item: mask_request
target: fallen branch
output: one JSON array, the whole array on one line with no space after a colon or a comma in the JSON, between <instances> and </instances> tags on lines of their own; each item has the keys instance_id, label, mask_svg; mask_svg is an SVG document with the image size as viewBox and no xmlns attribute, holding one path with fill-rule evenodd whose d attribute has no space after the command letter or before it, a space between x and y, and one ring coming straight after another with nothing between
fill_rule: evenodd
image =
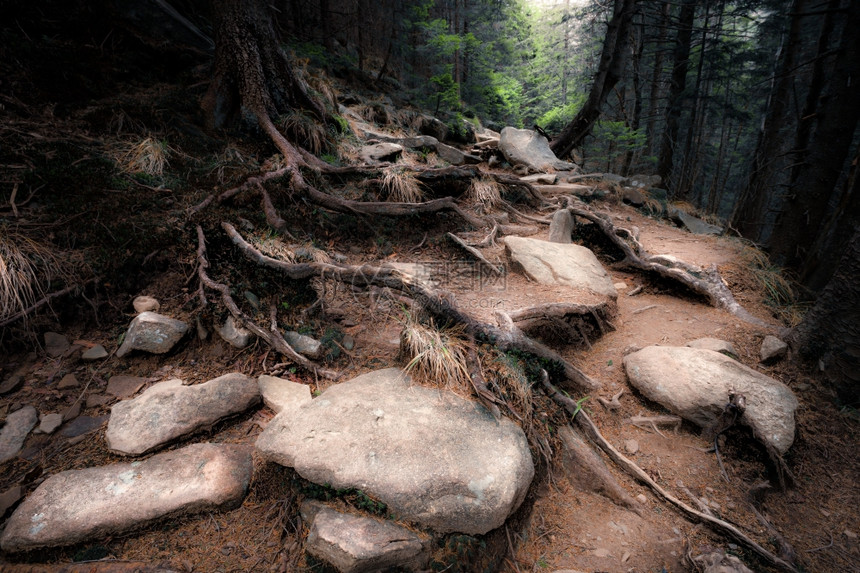
<instances>
[{"instance_id":1,"label":"fallen branch","mask_svg":"<svg viewBox=\"0 0 860 573\"><path fill-rule=\"evenodd\" d=\"M50 303L54 299L68 294L83 287L88 284L97 280L96 278L92 278L79 285L73 285L59 291L47 294L41 299L29 307L18 312L11 316L0 321L0 327L6 326L28 315L45 305Z\"/></svg>"},{"instance_id":2,"label":"fallen branch","mask_svg":"<svg viewBox=\"0 0 860 573\"><path fill-rule=\"evenodd\" d=\"M611 400L607 400L602 397L598 397L597 399L605 409L612 411L621 408L620 399L626 389L622 388L621 390L612 396Z\"/></svg>"},{"instance_id":3,"label":"fallen branch","mask_svg":"<svg viewBox=\"0 0 860 573\"><path fill-rule=\"evenodd\" d=\"M592 441L602 449L610 458L630 475L651 488L661 497L695 520L708 524L718 532L729 536L746 546L773 565L781 568L792 573L800 573L793 565L768 551L733 525L725 521L699 511L687 505L661 487L641 468L618 451L603 437L594 423L586 413L579 408L574 400L560 393L549 381L545 371L542 374L542 381L548 395L574 416L574 421Z\"/></svg>"}]
</instances>

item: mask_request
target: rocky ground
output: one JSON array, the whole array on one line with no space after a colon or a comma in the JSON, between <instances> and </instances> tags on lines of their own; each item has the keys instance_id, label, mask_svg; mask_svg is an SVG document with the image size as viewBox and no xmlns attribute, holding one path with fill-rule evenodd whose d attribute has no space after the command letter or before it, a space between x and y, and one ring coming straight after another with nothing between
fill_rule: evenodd
<instances>
[{"instance_id":1,"label":"rocky ground","mask_svg":"<svg viewBox=\"0 0 860 573\"><path fill-rule=\"evenodd\" d=\"M77 248L113 272L108 281L87 277L82 297L57 297L50 312L4 329L0 379L0 515L0 565L4 571L294 571L406 569L448 571L681 571L735 556L755 570L776 570L743 539L732 538L684 512L581 439L580 429L541 386L540 366L560 382L554 363L492 348L485 339L449 376L402 375L412 358L406 340L438 329L420 327L410 302L382 288L365 289L321 279L291 280L240 258L219 223L229 218L261 253L291 261L322 261L400 269L401 277L450 292L452 303L478 321L495 324L501 313L587 375L591 388L565 388L610 444L642 469L649 480L700 513L731 523L747 538L800 571L858 571L857 411L841 407L816 373L764 341L783 327L757 278L749 248L682 210L667 209L655 184L608 174L585 176L537 150L541 139L521 132L523 157L497 152L498 134L477 134L473 145L457 145L442 132L418 134L443 127L378 102L341 109L356 136L338 151L341 162L363 162L386 172L459 165L487 184L501 180L505 202L482 200L478 188L454 179L450 187L470 212L491 218L501 233L470 225L455 213L402 217L336 215L283 193L274 197L290 233L272 233L255 197L247 193L189 215L213 189L223 192L278 161L248 133L222 145L183 122L184 146L164 176L146 178L117 171L102 143L92 143L93 109L48 120L63 142L15 147L23 155L41 153L35 171L48 182L44 197L2 208L20 227L75 253ZM683 260L690 277L713 266L751 318L716 307L670 278L618 265L622 257L596 226L570 213L582 201L616 227L628 229L667 268ZM245 315L268 327L271 308L289 344L319 368L315 373L287 359L240 326L208 290L206 306L200 300L197 225L206 233L211 275L225 283ZM327 189L349 199L386 199L394 187L345 178ZM469 352L462 330L441 331L449 352ZM476 363L493 392L490 399L467 384ZM724 415L732 392L747 400L737 418ZM10 120L0 134L14 145L22 132ZM548 316L531 312L554 304L577 310ZM38 111L15 103L18 118ZM172 102L176 94L166 88L158 103ZM534 163L513 170L501 160ZM389 109L383 122L367 110ZM67 184L89 192L63 195Z\"/></svg>"}]
</instances>

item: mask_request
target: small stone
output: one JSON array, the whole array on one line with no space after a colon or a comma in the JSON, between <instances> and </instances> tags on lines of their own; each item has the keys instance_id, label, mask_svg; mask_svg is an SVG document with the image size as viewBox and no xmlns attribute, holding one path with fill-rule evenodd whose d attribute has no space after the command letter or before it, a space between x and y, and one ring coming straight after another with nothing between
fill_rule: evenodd
<instances>
[{"instance_id":1,"label":"small stone","mask_svg":"<svg viewBox=\"0 0 860 573\"><path fill-rule=\"evenodd\" d=\"M56 358L62 356L70 347L70 342L66 336L53 332L47 332L44 334L45 346L45 350L49 357Z\"/></svg>"},{"instance_id":2,"label":"small stone","mask_svg":"<svg viewBox=\"0 0 860 573\"><path fill-rule=\"evenodd\" d=\"M248 330L236 324L233 316L228 316L223 326L217 330L222 339L234 347L240 349L247 346L251 339L252 333Z\"/></svg>"},{"instance_id":3,"label":"small stone","mask_svg":"<svg viewBox=\"0 0 860 573\"><path fill-rule=\"evenodd\" d=\"M5 380L0 385L0 395L2 395L13 392L17 390L23 385L24 379L22 375L16 373L11 375Z\"/></svg>"},{"instance_id":4,"label":"small stone","mask_svg":"<svg viewBox=\"0 0 860 573\"><path fill-rule=\"evenodd\" d=\"M107 415L94 417L90 416L79 416L69 423L60 431L60 435L67 438L72 438L86 434L100 427L108 419Z\"/></svg>"},{"instance_id":5,"label":"small stone","mask_svg":"<svg viewBox=\"0 0 860 573\"><path fill-rule=\"evenodd\" d=\"M731 343L717 338L706 337L691 341L686 344L687 347L711 350L721 353L730 357L735 358L738 356L738 352Z\"/></svg>"},{"instance_id":6,"label":"small stone","mask_svg":"<svg viewBox=\"0 0 860 573\"><path fill-rule=\"evenodd\" d=\"M8 510L12 508L23 496L21 485L15 485L0 494L0 520L4 517Z\"/></svg>"},{"instance_id":7,"label":"small stone","mask_svg":"<svg viewBox=\"0 0 860 573\"><path fill-rule=\"evenodd\" d=\"M354 348L355 344L355 340L353 336L349 334L345 334L341 342L342 346L348 351L350 351Z\"/></svg>"},{"instance_id":8,"label":"small stone","mask_svg":"<svg viewBox=\"0 0 860 573\"><path fill-rule=\"evenodd\" d=\"M767 335L763 340L760 351L760 359L762 363L773 363L782 359L788 352L788 344L773 335Z\"/></svg>"},{"instance_id":9,"label":"small stone","mask_svg":"<svg viewBox=\"0 0 860 573\"><path fill-rule=\"evenodd\" d=\"M24 407L10 414L6 418L6 422L0 431L0 463L4 462L16 456L21 449L27 436L36 424L38 420L38 414L35 408L31 406L24 406Z\"/></svg>"},{"instance_id":10,"label":"small stone","mask_svg":"<svg viewBox=\"0 0 860 573\"><path fill-rule=\"evenodd\" d=\"M797 383L799 384L795 385L795 389L802 392L805 391L809 390L811 387L811 385L807 383Z\"/></svg>"},{"instance_id":11,"label":"small stone","mask_svg":"<svg viewBox=\"0 0 860 573\"><path fill-rule=\"evenodd\" d=\"M199 314L196 319L196 328L198 339L202 341L207 339L209 335L209 332L203 324L201 320Z\"/></svg>"},{"instance_id":12,"label":"small stone","mask_svg":"<svg viewBox=\"0 0 860 573\"><path fill-rule=\"evenodd\" d=\"M850 530L846 529L843 533L843 535L850 539L857 539L858 535L854 532Z\"/></svg>"},{"instance_id":13,"label":"small stone","mask_svg":"<svg viewBox=\"0 0 860 573\"><path fill-rule=\"evenodd\" d=\"M77 387L79 383L74 374L70 373L64 376L59 382L57 386L58 389L65 389Z\"/></svg>"},{"instance_id":14,"label":"small stone","mask_svg":"<svg viewBox=\"0 0 860 573\"><path fill-rule=\"evenodd\" d=\"M313 516L306 544L308 553L332 565L341 573L356 573L372 571L385 571L391 569L414 571L424 569L430 556L421 540L415 533L390 521L384 521L342 513L324 506L312 510Z\"/></svg>"},{"instance_id":15,"label":"small stone","mask_svg":"<svg viewBox=\"0 0 860 573\"><path fill-rule=\"evenodd\" d=\"M37 433L52 434L62 424L63 420L62 414L56 413L42 415L39 427L34 431Z\"/></svg>"},{"instance_id":16,"label":"small stone","mask_svg":"<svg viewBox=\"0 0 860 573\"><path fill-rule=\"evenodd\" d=\"M631 553L626 551L625 551L621 559L621 560L622 563L626 563L631 557Z\"/></svg>"},{"instance_id":17,"label":"small stone","mask_svg":"<svg viewBox=\"0 0 860 573\"><path fill-rule=\"evenodd\" d=\"M86 399L86 408L94 408L106 405L112 402L114 400L109 397L102 394L89 394Z\"/></svg>"},{"instance_id":18,"label":"small stone","mask_svg":"<svg viewBox=\"0 0 860 573\"><path fill-rule=\"evenodd\" d=\"M604 548L598 548L593 551L594 556L602 558L608 557L610 554L609 550L608 550Z\"/></svg>"},{"instance_id":19,"label":"small stone","mask_svg":"<svg viewBox=\"0 0 860 573\"><path fill-rule=\"evenodd\" d=\"M117 375L110 378L107 385L106 392L111 395L121 399L129 398L138 392L140 389L148 380L147 378L132 376Z\"/></svg>"},{"instance_id":20,"label":"small stone","mask_svg":"<svg viewBox=\"0 0 860 573\"><path fill-rule=\"evenodd\" d=\"M712 508L718 510L718 512L721 508L721 506L718 502L711 500L709 504Z\"/></svg>"},{"instance_id":21,"label":"small stone","mask_svg":"<svg viewBox=\"0 0 860 573\"><path fill-rule=\"evenodd\" d=\"M554 213L550 225L548 238L549 242L567 244L572 243L572 233L574 229L574 220L569 210L565 209L560 209Z\"/></svg>"},{"instance_id":22,"label":"small stone","mask_svg":"<svg viewBox=\"0 0 860 573\"><path fill-rule=\"evenodd\" d=\"M321 358L324 348L321 342L311 337L292 331L285 331L284 338L291 347L297 352L311 359L316 359Z\"/></svg>"},{"instance_id":23,"label":"small stone","mask_svg":"<svg viewBox=\"0 0 860 573\"><path fill-rule=\"evenodd\" d=\"M258 377L258 382L264 403L276 413L279 413L286 408L298 406L307 401L312 399L310 387L306 385L276 377L266 375L262 375Z\"/></svg>"},{"instance_id":24,"label":"small stone","mask_svg":"<svg viewBox=\"0 0 860 573\"><path fill-rule=\"evenodd\" d=\"M82 353L81 358L84 360L89 360L89 361L101 359L107 357L108 353L104 347L104 346L99 344L92 347Z\"/></svg>"},{"instance_id":25,"label":"small stone","mask_svg":"<svg viewBox=\"0 0 860 573\"><path fill-rule=\"evenodd\" d=\"M141 313L132 320L122 345L117 351L116 356L122 357L132 350L139 350L155 354L163 354L169 352L188 330L188 325L182 321L152 312L147 311Z\"/></svg>"},{"instance_id":26,"label":"small stone","mask_svg":"<svg viewBox=\"0 0 860 573\"><path fill-rule=\"evenodd\" d=\"M158 300L149 296L138 296L133 301L133 307L138 314L145 312L157 312L160 308L160 304Z\"/></svg>"},{"instance_id":27,"label":"small stone","mask_svg":"<svg viewBox=\"0 0 860 573\"><path fill-rule=\"evenodd\" d=\"M624 444L626 452L631 455L636 454L639 450L639 445L637 440L633 439L627 439Z\"/></svg>"},{"instance_id":28,"label":"small stone","mask_svg":"<svg viewBox=\"0 0 860 573\"><path fill-rule=\"evenodd\" d=\"M638 494L636 497L637 501L638 501L643 504L647 503L647 497L643 494Z\"/></svg>"},{"instance_id":29,"label":"small stone","mask_svg":"<svg viewBox=\"0 0 860 573\"><path fill-rule=\"evenodd\" d=\"M69 421L78 417L81 413L82 405L80 400L76 400L63 414L63 421Z\"/></svg>"},{"instance_id":30,"label":"small stone","mask_svg":"<svg viewBox=\"0 0 860 573\"><path fill-rule=\"evenodd\" d=\"M614 283L614 285L613 285L616 289L617 290L624 290L628 288L628 285L624 282L620 282L618 283Z\"/></svg>"},{"instance_id":31,"label":"small stone","mask_svg":"<svg viewBox=\"0 0 860 573\"><path fill-rule=\"evenodd\" d=\"M261 307L261 303L259 297L249 290L245 290L243 294L245 298L254 309L254 310L259 311Z\"/></svg>"}]
</instances>

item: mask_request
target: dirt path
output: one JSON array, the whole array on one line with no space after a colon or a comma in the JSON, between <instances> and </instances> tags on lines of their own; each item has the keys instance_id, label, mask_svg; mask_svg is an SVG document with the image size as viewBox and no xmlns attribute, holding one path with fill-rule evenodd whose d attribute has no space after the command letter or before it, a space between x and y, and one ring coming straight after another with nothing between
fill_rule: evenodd
<instances>
[{"instance_id":1,"label":"dirt path","mask_svg":"<svg viewBox=\"0 0 860 573\"><path fill-rule=\"evenodd\" d=\"M661 434L635 427L624 420L634 415L667 413L632 390L621 367L624 354L650 344L681 345L700 337L717 337L733 343L743 363L791 385L803 403L798 415L799 437L787 459L799 482L795 489L767 496L763 506L767 516L798 552L799 561L807 571L859 571L860 555L856 535L860 530L857 450L860 422L835 407L832 396L816 388L816 379L789 363L764 368L756 359L764 330L642 275L610 268L613 283L626 285L620 291L615 330L583 347L557 347L565 356L604 384L598 395L608 399L623 388L620 410L606 411L592 395L584 404L606 437L662 485L689 503L679 481L718 515L738 525L767 548L776 551L774 535L763 528L746 499L753 484L773 478L764 452L742 430L730 431L721 447L730 483L723 481L714 454L702 451L709 445L694 426L685 424L676 432L664 429ZM502 568L511 571L684 571L684 553L712 545L740 555L756 571L764 568L750 553L686 519L650 491L609 467L626 490L641 503L641 514L617 506L603 497L575 489L559 461L550 478L541 484L529 519L521 530L510 532L517 551ZM295 557L306 529L295 521L292 495L298 486L292 471L259 464L250 494L241 508L225 513L182 517L138 533L72 548L26 556L24 560L41 563L107 557L163 563L179 571L280 571ZM87 398L102 395L106 381L115 373L147 377L152 382L177 377L199 382L233 370L256 376L276 363L261 345L237 352L216 339L194 340L167 358L140 356L122 362L113 358L96 369L75 359L48 359L35 355L9 357L25 378L25 387L0 402L7 409L22 403L40 403L40 410L61 411L81 396L85 416L107 415L110 406ZM335 359L334 366L347 378L372 369L396 364L403 309L376 295L341 290L326 293L326 330L353 337L356 346ZM670 254L701 267L716 263L728 278L745 276L739 265L740 244L729 239L697 236L645 217L630 207L614 203L605 207L618 222L639 227L644 245L653 254ZM18 483L32 488L45 474L119 461L104 445L103 428L78 440L51 436L32 436L20 458L5 465L0 491ZM514 275L479 292L460 284L457 300L488 321L494 309L510 310L565 296ZM404 236L391 245L389 260L410 261L462 261L458 248L440 239L415 252L416 237ZM190 320L182 275L167 273L154 278L147 293L162 299L163 312ZM216 427L208 440L220 442L252 443L272 414L264 409ZM746 278L729 286L754 315L775 323ZM97 330L72 329L71 336L112 347L121 325ZM71 371L82 381L79 387L58 392L51 383ZM331 383L287 371L281 374L309 384L318 392ZM365 248L349 255L356 260L378 260L379 254ZM483 252L492 261L502 261L502 247ZM641 285L641 294L627 295ZM535 238L546 238L545 228Z\"/></svg>"}]
</instances>

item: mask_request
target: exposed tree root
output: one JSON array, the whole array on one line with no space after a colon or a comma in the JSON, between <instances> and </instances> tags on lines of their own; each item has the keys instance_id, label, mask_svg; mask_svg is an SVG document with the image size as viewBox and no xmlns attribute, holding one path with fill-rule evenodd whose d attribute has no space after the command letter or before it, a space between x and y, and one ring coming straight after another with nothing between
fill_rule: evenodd
<instances>
[{"instance_id":1,"label":"exposed tree root","mask_svg":"<svg viewBox=\"0 0 860 573\"><path fill-rule=\"evenodd\" d=\"M222 301L237 322L263 340L273 348L304 368L328 379L336 379L339 375L333 371L321 368L294 350L286 341L277 329L277 322L273 317L270 332L268 332L260 327L242 311L231 297L229 287L225 284L216 282L208 276L209 263L206 255L205 236L202 228L197 225L198 247L197 253L198 273L201 283L200 296L203 303L207 303L203 286L218 291L221 295Z\"/></svg>"},{"instance_id":2,"label":"exposed tree root","mask_svg":"<svg viewBox=\"0 0 860 573\"><path fill-rule=\"evenodd\" d=\"M462 248L482 263L495 274L499 275L503 273L503 270L498 267L485 258L483 254L477 249L468 245L463 240L452 233L449 232L445 234L456 244Z\"/></svg>"},{"instance_id":3,"label":"exposed tree root","mask_svg":"<svg viewBox=\"0 0 860 573\"><path fill-rule=\"evenodd\" d=\"M725 309L734 315L750 323L770 328L772 326L752 315L738 303L720 276L715 265L705 270L668 256L648 254L636 237L636 233L624 228L616 227L606 215L594 212L578 199L570 197L568 201L568 208L572 214L591 221L624 253L625 257L621 264L656 273L681 284L706 298L712 306Z\"/></svg>"},{"instance_id":4,"label":"exposed tree root","mask_svg":"<svg viewBox=\"0 0 860 573\"><path fill-rule=\"evenodd\" d=\"M699 511L687 505L657 484L645 471L618 451L604 438L588 415L578 407L575 401L562 394L551 384L547 375L543 371L543 383L548 395L572 414L578 427L618 465L631 476L649 487L661 497L695 520L709 525L718 532L733 538L742 544L748 547L772 565L793 573L799 573L798 569L792 564L768 551L733 525L725 521Z\"/></svg>"},{"instance_id":5,"label":"exposed tree root","mask_svg":"<svg viewBox=\"0 0 860 573\"><path fill-rule=\"evenodd\" d=\"M395 269L368 265L357 266L323 262L289 263L264 255L245 240L231 224L222 221L222 227L233 242L244 256L257 264L276 270L293 279L306 279L314 276L364 288L371 287L389 288L403 293L414 300L433 316L442 322L462 325L467 334L490 341L502 350L518 350L561 364L566 377L575 387L588 391L596 389L599 384L556 352L526 335L515 326L508 315L498 312L497 317L500 323L498 327L478 321L460 310L452 294L442 290L438 290Z\"/></svg>"}]
</instances>

